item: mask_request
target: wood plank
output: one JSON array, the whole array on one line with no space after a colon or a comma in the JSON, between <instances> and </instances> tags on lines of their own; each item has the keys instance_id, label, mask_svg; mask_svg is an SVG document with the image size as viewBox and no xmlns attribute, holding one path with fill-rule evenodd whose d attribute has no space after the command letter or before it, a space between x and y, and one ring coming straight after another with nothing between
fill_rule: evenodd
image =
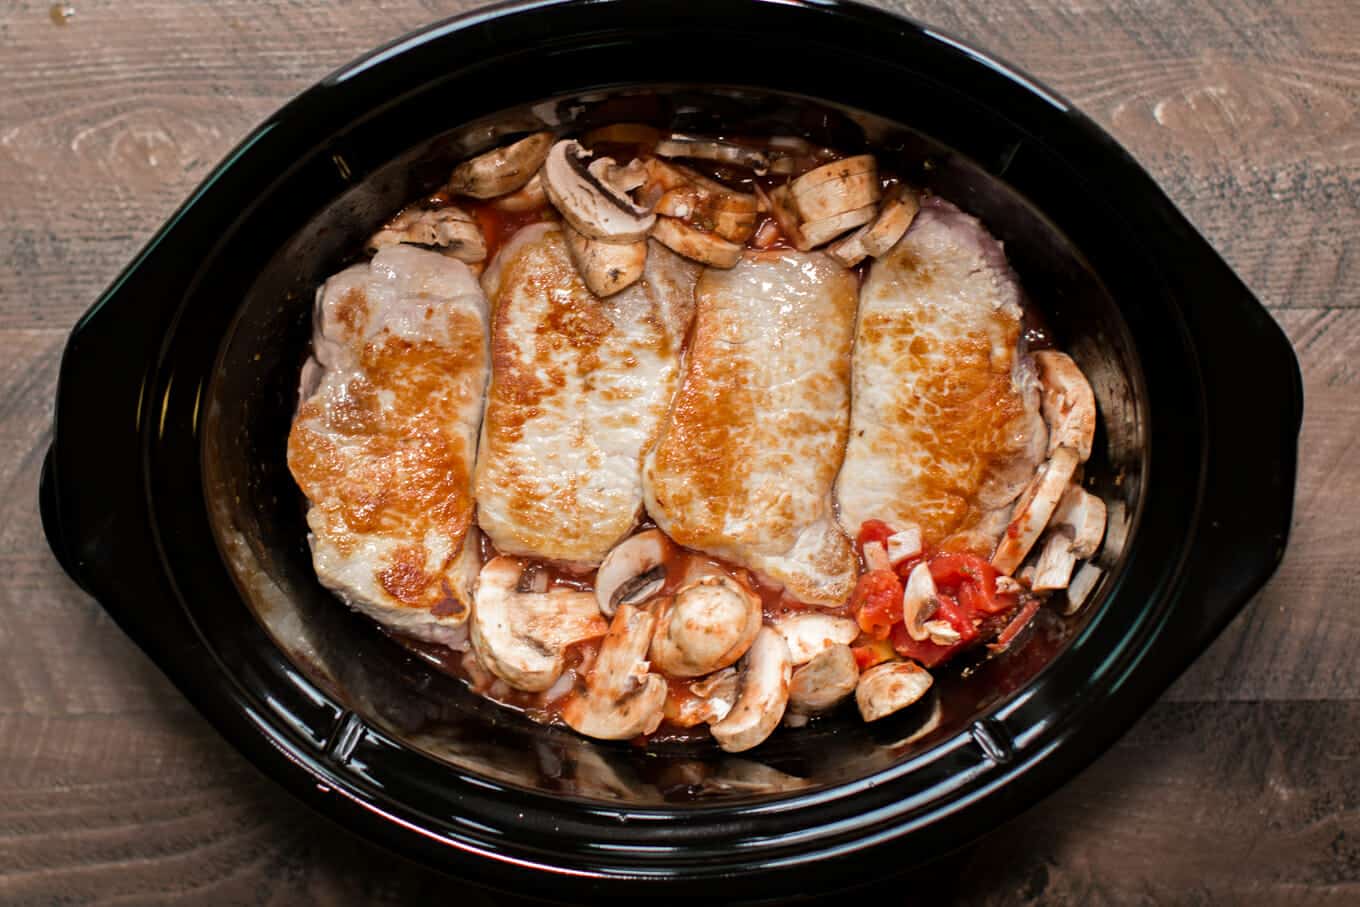
<instances>
[{"instance_id":1,"label":"wood plank","mask_svg":"<svg viewBox=\"0 0 1360 907\"><path fill-rule=\"evenodd\" d=\"M1163 703L1154 708L1110 753L1047 801L938 866L861 891L906 903L1033 904L1208 903L1349 903L1360 894L1360 777L1352 770L1360 756L1360 703ZM58 890L72 899L136 903L402 903L449 894L448 881L345 835L276 792L197 719L148 716L0 717L0 759L25 770L0 779L0 899L18 904ZM518 899L480 895L457 888L472 903L518 904Z\"/></svg>"},{"instance_id":2,"label":"wood plank","mask_svg":"<svg viewBox=\"0 0 1360 907\"><path fill-rule=\"evenodd\" d=\"M1004 8L982 3L903 2L887 4L998 52L1055 86L1127 145L1266 301L1275 306L1353 305L1359 297L1360 147L1355 128L1358 79L1354 16L1343 15L1345 0L1292 4L1287 25L1267 20L1266 5L1239 0L1190 9L1168 2L1083 8L1062 0L1037 0ZM276 3L250 13L202 3L100 1L82 5L69 26L53 27L46 3L27 0L6 28L10 86L0 101L0 190L14 214L0 241L0 260L18 263L18 271L0 270L0 295L26 301L0 311L0 328L71 323L217 161L270 111L337 65L419 24L471 5L343 4L320 15L304 6ZM1241 230L1242 222L1262 224L1261 230Z\"/></svg>"}]
</instances>

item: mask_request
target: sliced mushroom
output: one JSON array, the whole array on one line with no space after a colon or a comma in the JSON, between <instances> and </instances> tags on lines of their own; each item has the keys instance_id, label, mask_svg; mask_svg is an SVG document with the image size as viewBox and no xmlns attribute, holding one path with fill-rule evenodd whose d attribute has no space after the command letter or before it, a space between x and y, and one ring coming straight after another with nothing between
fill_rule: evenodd
<instances>
[{"instance_id":1,"label":"sliced mushroom","mask_svg":"<svg viewBox=\"0 0 1360 907\"><path fill-rule=\"evenodd\" d=\"M821 166L802 175L789 184L794 203L802 222L809 223L825 220L875 205L881 195L876 162L872 155L858 155ZM852 226L858 226L872 218L872 214Z\"/></svg>"},{"instance_id":2,"label":"sliced mushroom","mask_svg":"<svg viewBox=\"0 0 1360 907\"><path fill-rule=\"evenodd\" d=\"M859 626L854 619L812 611L805 611L782 616L774 621L774 627L785 638L793 664L800 665L809 661L826 649L839 644L847 645L855 640L859 634Z\"/></svg>"},{"instance_id":3,"label":"sliced mushroom","mask_svg":"<svg viewBox=\"0 0 1360 907\"><path fill-rule=\"evenodd\" d=\"M1079 559L1089 558L1096 553L1104 536L1106 525L1107 509L1103 499L1073 484L1067 490L1059 502L1050 521L1051 531L1060 532L1067 536L1072 553Z\"/></svg>"},{"instance_id":4,"label":"sliced mushroom","mask_svg":"<svg viewBox=\"0 0 1360 907\"><path fill-rule=\"evenodd\" d=\"M810 661L795 670L792 675L789 688L789 709L802 714L814 714L831 708L853 693L859 680L859 669L853 653L848 645L841 644L832 646L822 651Z\"/></svg>"},{"instance_id":5,"label":"sliced mushroom","mask_svg":"<svg viewBox=\"0 0 1360 907\"><path fill-rule=\"evenodd\" d=\"M512 193L498 197L491 204L493 208L506 212L517 213L541 208L549 204L543 184L541 169L520 189Z\"/></svg>"},{"instance_id":6,"label":"sliced mushroom","mask_svg":"<svg viewBox=\"0 0 1360 907\"><path fill-rule=\"evenodd\" d=\"M1081 462L1085 462L1090 456L1094 435L1097 412L1092 388L1076 363L1066 354L1051 350L1043 350L1033 354L1043 391L1041 413L1050 430L1048 454L1051 458L1059 447L1069 447L1076 451Z\"/></svg>"},{"instance_id":7,"label":"sliced mushroom","mask_svg":"<svg viewBox=\"0 0 1360 907\"><path fill-rule=\"evenodd\" d=\"M646 654L653 627L653 615L629 605L621 605L616 612L588 677L585 692L568 703L562 710L563 721L580 733L593 738L610 740L627 739L654 731L661 721L668 687L665 677L649 672Z\"/></svg>"},{"instance_id":8,"label":"sliced mushroom","mask_svg":"<svg viewBox=\"0 0 1360 907\"><path fill-rule=\"evenodd\" d=\"M702 578L679 589L674 596L661 601L657 609L657 624L649 655L660 670L673 677L693 677L707 674L733 664L747 652L762 627L760 599L725 574Z\"/></svg>"},{"instance_id":9,"label":"sliced mushroom","mask_svg":"<svg viewBox=\"0 0 1360 907\"><path fill-rule=\"evenodd\" d=\"M809 249L814 248L832 240L849 230L853 229L871 221L875 215L876 209L873 204L815 221L804 221L800 228L804 243Z\"/></svg>"},{"instance_id":10,"label":"sliced mushroom","mask_svg":"<svg viewBox=\"0 0 1360 907\"><path fill-rule=\"evenodd\" d=\"M1043 532L1075 472L1079 456L1073 448L1064 446L1056 449L1051 458L1040 466L1036 474L1017 501L1012 513L1011 520L992 558L992 565L1001 573L1009 575L1015 571Z\"/></svg>"},{"instance_id":11,"label":"sliced mushroom","mask_svg":"<svg viewBox=\"0 0 1360 907\"><path fill-rule=\"evenodd\" d=\"M1036 566L1036 571L1032 587L1036 591L1049 591L1067 587L1073 569L1077 560L1090 557L1098 549L1105 530L1106 508L1102 499L1073 484L1067 489L1050 520L1049 535Z\"/></svg>"},{"instance_id":12,"label":"sliced mushroom","mask_svg":"<svg viewBox=\"0 0 1360 907\"><path fill-rule=\"evenodd\" d=\"M706 160L748 168L764 174L769 168L769 157L759 149L711 139L676 134L658 143L655 148L655 153L666 158L689 158Z\"/></svg>"},{"instance_id":13,"label":"sliced mushroom","mask_svg":"<svg viewBox=\"0 0 1360 907\"><path fill-rule=\"evenodd\" d=\"M587 166L588 172L602 182L621 193L629 193L643 185L647 179L647 170L640 160L634 160L623 166L619 165L611 158L605 157L596 159Z\"/></svg>"},{"instance_id":14,"label":"sliced mushroom","mask_svg":"<svg viewBox=\"0 0 1360 907\"><path fill-rule=\"evenodd\" d=\"M933 678L926 670L912 661L885 663L869 669L861 675L855 691L856 701L863 719L867 722L872 722L909 706L920 700L933 684Z\"/></svg>"},{"instance_id":15,"label":"sliced mushroom","mask_svg":"<svg viewBox=\"0 0 1360 907\"><path fill-rule=\"evenodd\" d=\"M601 158L587 166L588 153L577 141L565 140L552 145L542 171L546 193L550 201L571 225L590 238L618 243L631 243L643 240L655 222L655 216L636 205L628 195L597 175L613 164L609 158Z\"/></svg>"},{"instance_id":16,"label":"sliced mushroom","mask_svg":"<svg viewBox=\"0 0 1360 907\"><path fill-rule=\"evenodd\" d=\"M630 286L641 278L644 271L647 253L647 240L631 243L613 243L590 239L566 223L564 227L564 235L571 258L588 289L595 295L602 298L610 296Z\"/></svg>"},{"instance_id":17,"label":"sliced mushroom","mask_svg":"<svg viewBox=\"0 0 1360 907\"><path fill-rule=\"evenodd\" d=\"M920 197L914 190L899 184L892 189L881 206L878 216L866 229L862 242L870 257L881 257L894 247L910 227L920 209Z\"/></svg>"},{"instance_id":18,"label":"sliced mushroom","mask_svg":"<svg viewBox=\"0 0 1360 907\"><path fill-rule=\"evenodd\" d=\"M734 667L728 667L699 680L694 681L681 688L682 692L677 692L673 687L665 702L665 714L666 720L680 727L692 727L702 724L720 721L732 708L737 698L739 686L739 676Z\"/></svg>"},{"instance_id":19,"label":"sliced mushroom","mask_svg":"<svg viewBox=\"0 0 1360 907\"><path fill-rule=\"evenodd\" d=\"M1080 567L1072 578L1067 589L1067 603L1063 613L1068 616L1074 615L1083 607L1102 575L1102 570L1093 563L1087 562Z\"/></svg>"},{"instance_id":20,"label":"sliced mushroom","mask_svg":"<svg viewBox=\"0 0 1360 907\"><path fill-rule=\"evenodd\" d=\"M652 230L652 237L678 254L716 268L730 269L740 261L743 249L741 245L726 240L714 233L703 232L675 218L658 217Z\"/></svg>"},{"instance_id":21,"label":"sliced mushroom","mask_svg":"<svg viewBox=\"0 0 1360 907\"><path fill-rule=\"evenodd\" d=\"M1070 540L1061 533L1055 532L1049 534L1035 565L1035 573L1031 588L1034 592L1055 590L1066 588L1077 560L1070 547Z\"/></svg>"},{"instance_id":22,"label":"sliced mushroom","mask_svg":"<svg viewBox=\"0 0 1360 907\"><path fill-rule=\"evenodd\" d=\"M961 634L946 620L927 620L923 625L929 639L934 644L947 647L957 644L961 638Z\"/></svg>"},{"instance_id":23,"label":"sliced mushroom","mask_svg":"<svg viewBox=\"0 0 1360 907\"><path fill-rule=\"evenodd\" d=\"M921 527L916 524L908 524L904 528L890 536L887 540L886 548L890 566L895 567L909 559L920 556L923 552L923 537Z\"/></svg>"},{"instance_id":24,"label":"sliced mushroom","mask_svg":"<svg viewBox=\"0 0 1360 907\"><path fill-rule=\"evenodd\" d=\"M923 562L915 566L909 575L903 597L903 617L905 629L913 640L924 641L928 639L930 634L925 625L935 612L938 605L938 593L928 564Z\"/></svg>"},{"instance_id":25,"label":"sliced mushroom","mask_svg":"<svg viewBox=\"0 0 1360 907\"><path fill-rule=\"evenodd\" d=\"M880 257L893 247L905 233L919 211L919 198L916 193L904 186L899 185L893 188L883 202L875 218L855 232L834 244L826 251L847 267L852 267L867 257Z\"/></svg>"},{"instance_id":26,"label":"sliced mushroom","mask_svg":"<svg viewBox=\"0 0 1360 907\"><path fill-rule=\"evenodd\" d=\"M429 211L411 207L402 211L371 237L367 248L371 252L384 247L402 243L441 247L447 255L469 263L483 261L486 257L487 249L483 235L470 214L457 207L450 206Z\"/></svg>"},{"instance_id":27,"label":"sliced mushroom","mask_svg":"<svg viewBox=\"0 0 1360 907\"><path fill-rule=\"evenodd\" d=\"M731 242L743 243L754 233L758 209L757 196L732 192L712 193L693 187L679 187L665 192L654 207L657 214L678 218L697 228L714 233Z\"/></svg>"},{"instance_id":28,"label":"sliced mushroom","mask_svg":"<svg viewBox=\"0 0 1360 907\"><path fill-rule=\"evenodd\" d=\"M548 132L539 132L509 145L480 155L462 163L453 171L448 186L452 192L480 199L492 198L514 192L525 186L543 164L553 143L553 135Z\"/></svg>"},{"instance_id":29,"label":"sliced mushroom","mask_svg":"<svg viewBox=\"0 0 1360 907\"><path fill-rule=\"evenodd\" d=\"M647 179L638 195L640 203L649 208L654 207L665 193L672 190L685 188L695 184L693 177L697 175L691 170L655 157L648 157L642 160Z\"/></svg>"},{"instance_id":30,"label":"sliced mushroom","mask_svg":"<svg viewBox=\"0 0 1360 907\"><path fill-rule=\"evenodd\" d=\"M807 251L813 247L805 241L801 229L801 221L793 201L791 192L787 186L779 186L764 196L771 215L787 239L800 251Z\"/></svg>"},{"instance_id":31,"label":"sliced mushroom","mask_svg":"<svg viewBox=\"0 0 1360 907\"><path fill-rule=\"evenodd\" d=\"M710 725L710 732L725 752L743 752L764 741L780 722L787 704L792 667L788 647L782 635L770 627L762 627L740 665L740 691L736 702L730 712L721 720Z\"/></svg>"},{"instance_id":32,"label":"sliced mushroom","mask_svg":"<svg viewBox=\"0 0 1360 907\"><path fill-rule=\"evenodd\" d=\"M666 578L665 563L672 550L672 544L660 530L652 529L631 536L618 544L606 555L597 572L595 582L595 593L600 612L611 617L619 604L638 605L655 595L664 586Z\"/></svg>"},{"instance_id":33,"label":"sliced mushroom","mask_svg":"<svg viewBox=\"0 0 1360 907\"><path fill-rule=\"evenodd\" d=\"M607 626L591 593L557 589L542 593L517 592L523 569L522 561L508 557L495 557L484 566L479 575L471 624L471 637L474 649L483 666L514 688L531 692L547 691L564 670L564 652L571 644L604 635Z\"/></svg>"}]
</instances>

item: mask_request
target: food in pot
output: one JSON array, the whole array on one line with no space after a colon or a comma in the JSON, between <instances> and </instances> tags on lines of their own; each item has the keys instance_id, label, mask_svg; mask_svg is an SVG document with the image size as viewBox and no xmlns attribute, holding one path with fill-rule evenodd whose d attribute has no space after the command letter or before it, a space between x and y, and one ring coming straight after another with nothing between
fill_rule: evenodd
<instances>
[{"instance_id":1,"label":"food in pot","mask_svg":"<svg viewBox=\"0 0 1360 907\"><path fill-rule=\"evenodd\" d=\"M381 250L367 263L353 266L329 279L318 293L311 356L303 367L299 405L288 442L287 464L308 501L309 541L318 578L349 605L406 634L436 643L455 643L464 638L480 561L471 482L489 367L487 343L489 308L476 278L462 261L401 243Z\"/></svg>"},{"instance_id":2,"label":"food in pot","mask_svg":"<svg viewBox=\"0 0 1360 907\"><path fill-rule=\"evenodd\" d=\"M681 545L715 555L753 570L801 602L832 606L844 603L853 587L856 567L852 547L836 524L831 492L845 447L850 403L849 373L857 290L855 275L823 254L785 250L748 253L732 269L707 269L696 286L697 306L685 375L643 472L648 512L662 530Z\"/></svg>"},{"instance_id":3,"label":"food in pot","mask_svg":"<svg viewBox=\"0 0 1360 907\"><path fill-rule=\"evenodd\" d=\"M967 652L983 658L1012 646L1054 594L1071 614L1095 592L1106 505L1080 479L1092 452L1097 412L1090 384L1069 355L1030 344L1021 282L985 226L949 201L902 182L873 154L843 155L801 139L668 134L650 125L618 123L575 138L535 132L458 164L444 190L400 211L369 240L370 261L336 274L319 291L314 341L289 442L289 465L308 502L309 539L319 580L347 603L463 677L476 692L593 738L613 741L706 733L731 753L758 746L782 723L796 726L847 707L876 722L929 697L938 669Z\"/></svg>"},{"instance_id":4,"label":"food in pot","mask_svg":"<svg viewBox=\"0 0 1360 907\"><path fill-rule=\"evenodd\" d=\"M482 281L496 316L492 334L492 370L476 468L477 520L499 552L549 560L583 571L597 567L611 549L635 528L643 508L642 457L655 441L679 381L684 341L692 316L698 266L653 243L641 279L617 294L602 299L589 290L569 255L563 224L539 223L522 228L502 248Z\"/></svg>"}]
</instances>

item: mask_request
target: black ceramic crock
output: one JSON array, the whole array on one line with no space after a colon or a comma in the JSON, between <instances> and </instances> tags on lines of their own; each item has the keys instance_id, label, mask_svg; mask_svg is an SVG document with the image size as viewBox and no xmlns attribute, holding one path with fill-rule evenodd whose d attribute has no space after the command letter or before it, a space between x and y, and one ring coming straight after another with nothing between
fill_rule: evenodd
<instances>
[{"instance_id":1,"label":"black ceramic crock","mask_svg":"<svg viewBox=\"0 0 1360 907\"><path fill-rule=\"evenodd\" d=\"M994 58L923 26L857 5L807 0L585 0L497 6L451 20L394 43L335 73L272 117L223 162L76 326L65 352L40 502L55 555L231 743L276 782L340 823L409 856L486 884L576 898L697 893L776 900L909 869L990 830L1062 783L1111 744L1233 617L1279 562L1289 526L1302 390L1292 349L1263 308L1127 154L1062 98ZM590 742L486 703L322 592L309 568L301 502L282 461L314 291L400 203L437 187L453 161L517 131L639 119L696 132L799 134L847 151L869 146L889 165L978 215L1002 238L1034 304L1093 380L1103 423L1087 479L1112 505L1102 584L1079 618L1050 617L1015 651L941 678L931 700L871 727L846 714L774 738L740 758L699 743L640 748Z\"/></svg>"}]
</instances>

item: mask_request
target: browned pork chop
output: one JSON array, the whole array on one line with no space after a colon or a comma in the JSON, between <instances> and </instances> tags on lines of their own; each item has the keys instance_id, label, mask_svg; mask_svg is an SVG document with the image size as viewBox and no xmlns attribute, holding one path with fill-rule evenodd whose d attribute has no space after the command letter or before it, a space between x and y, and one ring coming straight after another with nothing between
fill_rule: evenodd
<instances>
[{"instance_id":1,"label":"browned pork chop","mask_svg":"<svg viewBox=\"0 0 1360 907\"><path fill-rule=\"evenodd\" d=\"M288 465L311 505L307 517L314 564L319 580L350 606L410 635L436 642L458 642L464 637L478 561L471 489L476 440L488 370L486 301L474 275L464 263L411 246L393 246L329 279L318 294L312 358L304 368L301 401L288 442Z\"/></svg>"},{"instance_id":2,"label":"browned pork chop","mask_svg":"<svg viewBox=\"0 0 1360 907\"><path fill-rule=\"evenodd\" d=\"M861 291L854 360L853 403L849 444L836 488L841 517L846 532L857 533L864 520L877 519L898 527L909 522L920 524L926 544L965 549L988 558L1008 519L1010 506L1042 460L1048 436L1040 414L1039 384L1032 362L1021 353L1021 294L1000 244L974 218L936 196L926 201L909 231L888 254L872 265Z\"/></svg>"},{"instance_id":3,"label":"browned pork chop","mask_svg":"<svg viewBox=\"0 0 1360 907\"><path fill-rule=\"evenodd\" d=\"M476 477L479 524L502 553L543 558L582 568L597 566L609 550L632 531L642 511L641 458L654 440L678 382L683 343L693 311L693 290L698 268L656 243L651 242L642 279L626 289L602 300L591 293L576 270L557 224L538 224L521 229L499 253L482 281L494 306L493 367Z\"/></svg>"},{"instance_id":4,"label":"browned pork chop","mask_svg":"<svg viewBox=\"0 0 1360 907\"><path fill-rule=\"evenodd\" d=\"M733 270L706 270L698 283L696 320L687 371L659 440L644 469L648 511L662 530L681 544L723 557L755 571L803 602L832 605L842 603L854 588L856 566L854 553L834 518L831 491L842 459L849 415L850 357L856 301L855 276L822 253L781 252L748 253Z\"/></svg>"}]
</instances>

